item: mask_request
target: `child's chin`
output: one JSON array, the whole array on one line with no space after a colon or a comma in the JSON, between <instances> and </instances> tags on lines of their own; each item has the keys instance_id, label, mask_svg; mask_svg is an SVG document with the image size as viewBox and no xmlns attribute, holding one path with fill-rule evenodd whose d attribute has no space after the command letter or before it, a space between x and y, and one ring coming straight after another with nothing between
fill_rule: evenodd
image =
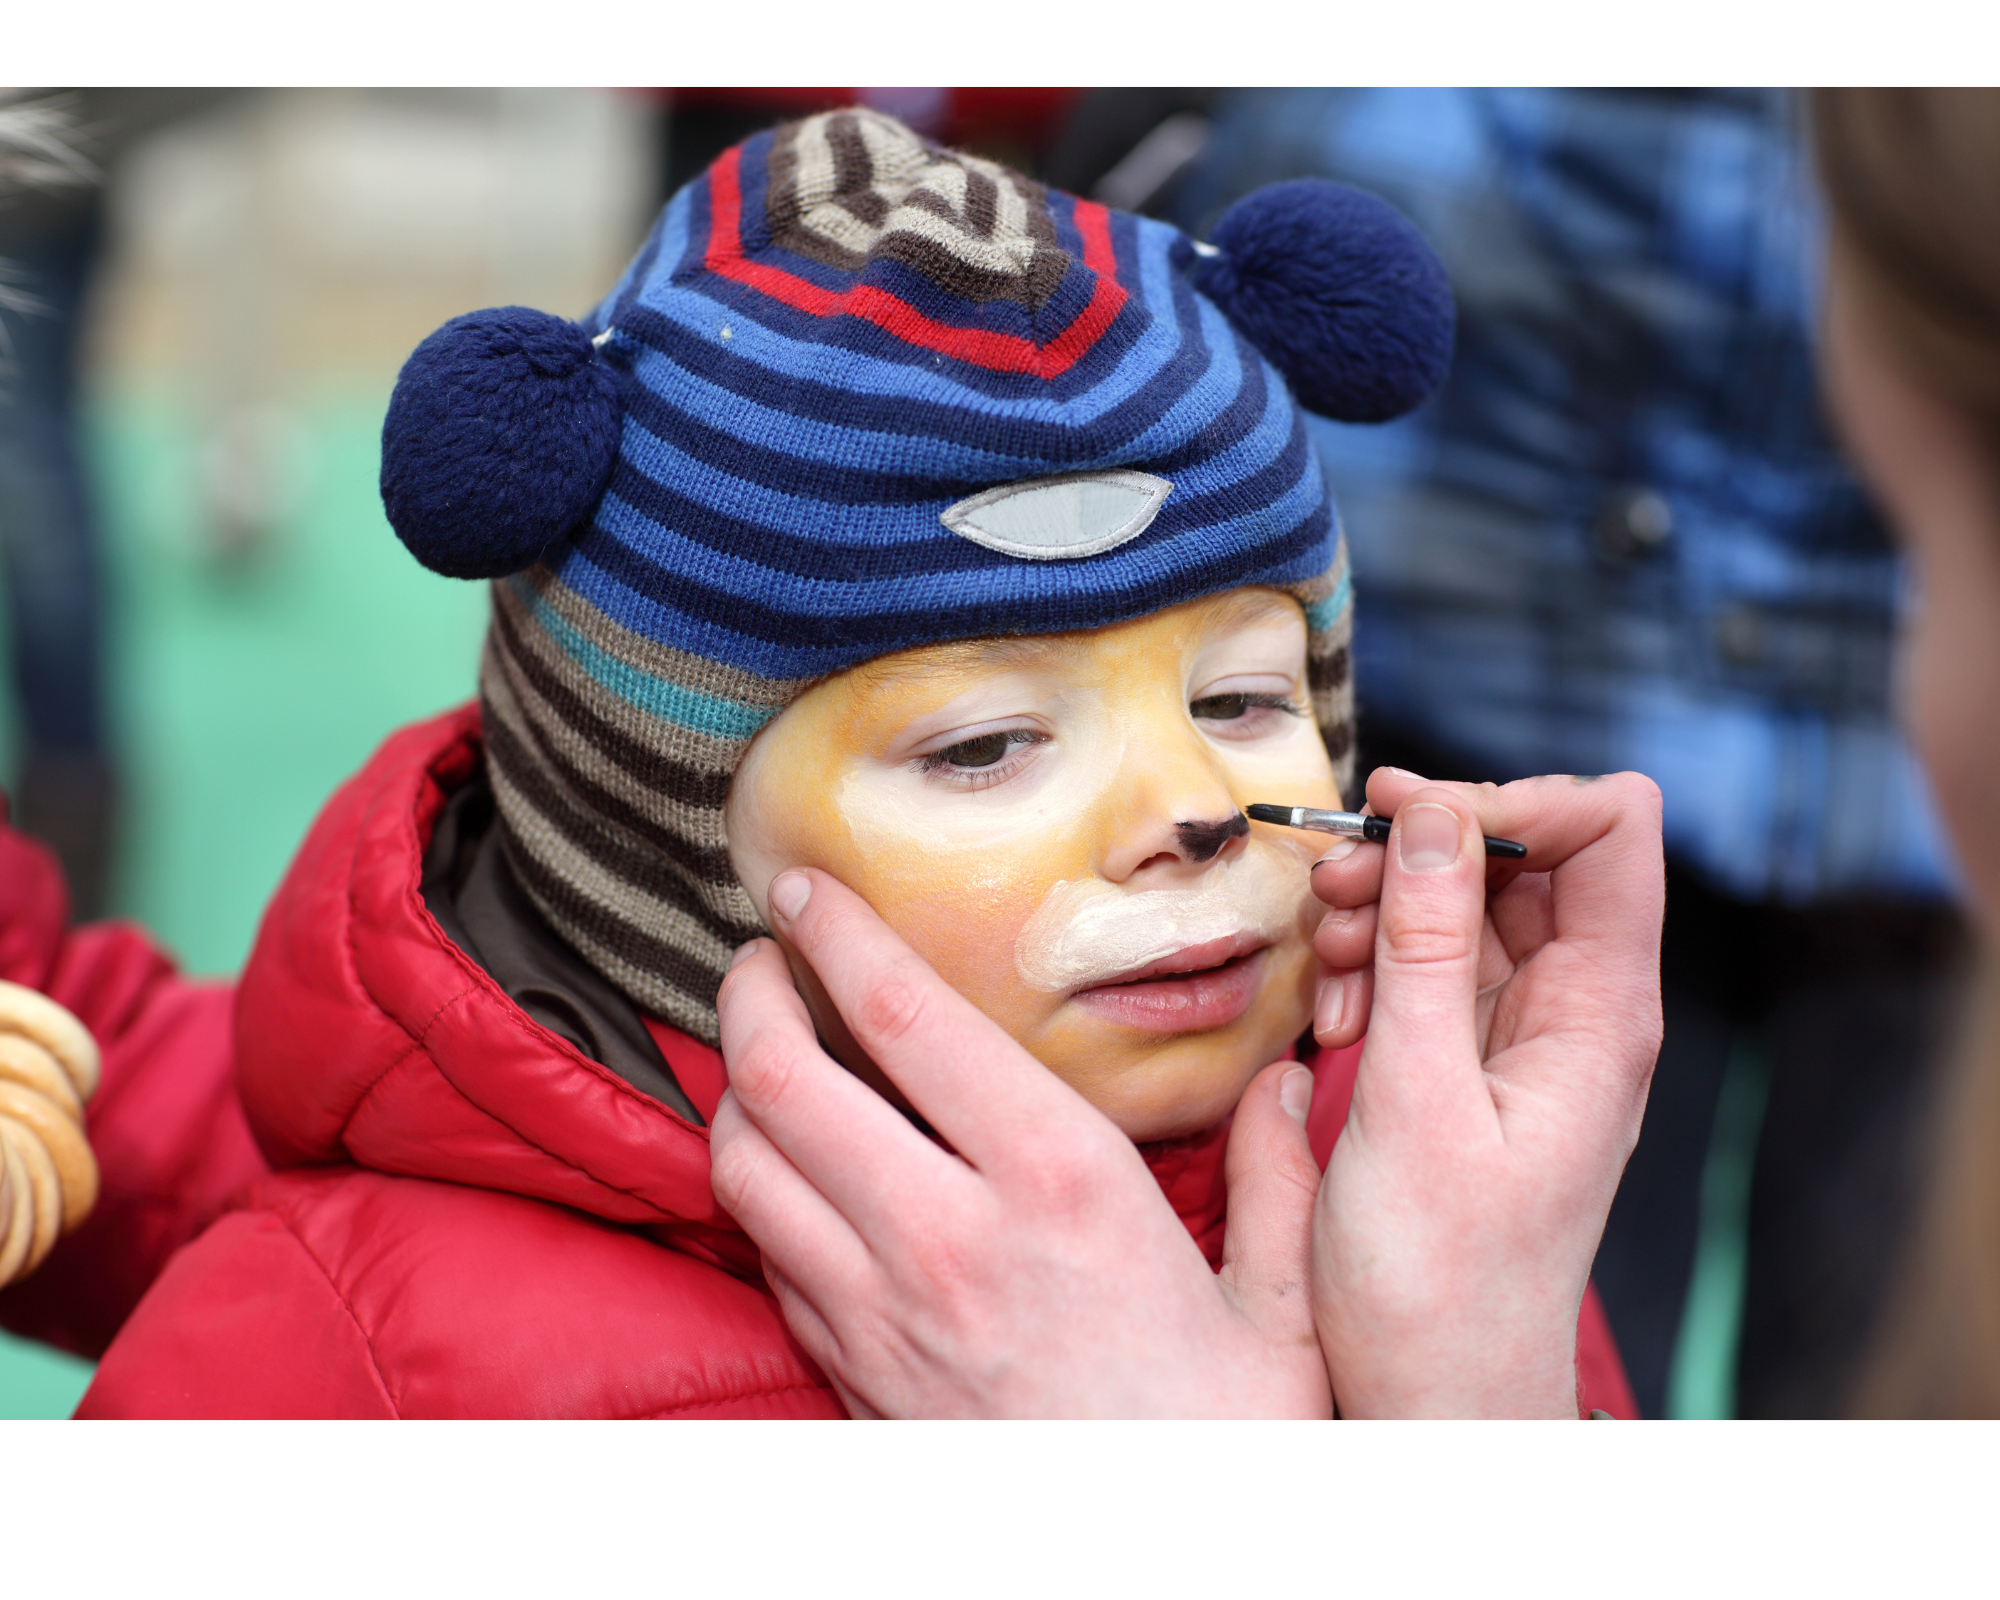
<instances>
[{"instance_id":1,"label":"child's chin","mask_svg":"<svg viewBox=\"0 0 2000 1600\"><path fill-rule=\"evenodd\" d=\"M1078 1053L1073 1070L1057 1062L1051 1068L1101 1110L1130 1138L1140 1143L1199 1134L1216 1125L1233 1111L1248 1083L1258 1070L1283 1054L1285 1045L1236 1037L1225 1035L1188 1035L1147 1050L1134 1049L1130 1037Z\"/></svg>"}]
</instances>

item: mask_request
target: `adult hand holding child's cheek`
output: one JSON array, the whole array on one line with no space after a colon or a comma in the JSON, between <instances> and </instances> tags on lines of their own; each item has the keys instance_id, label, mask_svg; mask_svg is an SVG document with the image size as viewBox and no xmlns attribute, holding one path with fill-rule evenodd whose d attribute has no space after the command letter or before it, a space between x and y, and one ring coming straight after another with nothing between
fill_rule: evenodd
<instances>
[{"instance_id":1,"label":"adult hand holding child's cheek","mask_svg":"<svg viewBox=\"0 0 2000 1600\"><path fill-rule=\"evenodd\" d=\"M778 944L759 940L738 957L717 1000L731 1085L712 1124L716 1195L758 1243L791 1328L858 1415L1173 1416L1330 1415L1331 1401L1306 1290L1316 1172L1302 1126L1310 1077L1294 1063L1275 1064L1253 1080L1237 1113L1228 1150L1229 1226L1222 1273L1211 1272L1129 1138L949 986L853 893L822 871L791 870L771 884L772 923L805 961L861 1047L951 1148L942 1148L822 1050Z\"/></svg>"},{"instance_id":2,"label":"adult hand holding child's cheek","mask_svg":"<svg viewBox=\"0 0 2000 1600\"><path fill-rule=\"evenodd\" d=\"M1658 788L1641 776L1539 778L1499 787L1435 783L1385 768L1367 786L1371 809L1396 821L1386 846L1361 846L1314 868L1314 891L1334 906L1315 943L1345 992L1315 1017L1323 1044L1367 1036L1350 1112L1318 1197L1313 1284L1317 1322L1341 1415L1576 1415L1574 1354L1578 1313L1605 1216L1637 1131L1660 1038L1658 951L1664 903ZM1522 840L1526 862L1486 865L1481 832Z\"/></svg>"}]
</instances>

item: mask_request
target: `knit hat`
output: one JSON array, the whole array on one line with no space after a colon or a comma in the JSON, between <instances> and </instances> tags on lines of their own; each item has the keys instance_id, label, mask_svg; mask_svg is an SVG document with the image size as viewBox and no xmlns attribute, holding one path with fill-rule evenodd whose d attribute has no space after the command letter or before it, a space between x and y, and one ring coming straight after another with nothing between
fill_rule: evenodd
<instances>
[{"instance_id":1,"label":"knit hat","mask_svg":"<svg viewBox=\"0 0 2000 1600\"><path fill-rule=\"evenodd\" d=\"M1384 420L1418 403L1444 375L1453 318L1443 271L1412 227L1378 200L1319 181L1273 186L1225 213L1210 242L1043 187L993 162L936 148L880 113L844 109L778 128L729 151L671 201L623 279L580 325L516 307L459 317L424 341L404 368L384 423L383 498L396 533L433 570L496 581L480 678L488 767L510 861L532 901L580 953L649 1012L713 1043L716 992L734 947L763 931L763 916L731 869L722 816L732 774L757 731L816 680L887 653L950 640L1095 628L1243 585L1276 586L1306 608L1312 705L1345 790L1352 774L1346 554L1298 403L1345 420Z\"/></svg>"}]
</instances>

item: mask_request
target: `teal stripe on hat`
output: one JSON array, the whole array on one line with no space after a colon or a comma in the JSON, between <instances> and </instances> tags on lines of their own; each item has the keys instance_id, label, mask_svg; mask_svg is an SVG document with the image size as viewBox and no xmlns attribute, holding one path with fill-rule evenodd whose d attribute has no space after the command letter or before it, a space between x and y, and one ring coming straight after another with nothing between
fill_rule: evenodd
<instances>
[{"instance_id":1,"label":"teal stripe on hat","mask_svg":"<svg viewBox=\"0 0 2000 1600\"><path fill-rule=\"evenodd\" d=\"M1344 571L1333 591L1326 599L1309 605L1305 608L1309 628L1316 632L1328 630L1348 608L1352 598L1351 576Z\"/></svg>"},{"instance_id":2,"label":"teal stripe on hat","mask_svg":"<svg viewBox=\"0 0 2000 1600\"><path fill-rule=\"evenodd\" d=\"M725 739L750 739L778 714L780 707L746 704L710 695L648 673L604 651L565 620L521 574L507 580L511 589L550 637L602 687L642 711L683 728Z\"/></svg>"}]
</instances>

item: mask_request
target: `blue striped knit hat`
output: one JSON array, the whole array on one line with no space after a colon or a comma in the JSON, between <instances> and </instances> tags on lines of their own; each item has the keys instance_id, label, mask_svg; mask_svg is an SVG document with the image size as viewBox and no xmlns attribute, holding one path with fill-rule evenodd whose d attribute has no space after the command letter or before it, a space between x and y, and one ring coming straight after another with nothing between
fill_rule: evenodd
<instances>
[{"instance_id":1,"label":"blue striped knit hat","mask_svg":"<svg viewBox=\"0 0 2000 1600\"><path fill-rule=\"evenodd\" d=\"M581 325L514 307L457 318L419 346L402 373L384 426L383 498L396 532L435 571L496 580L480 679L488 766L510 861L531 899L581 954L652 1014L713 1043L715 995L733 949L764 926L730 864L722 814L732 774L755 733L815 681L878 656L946 640L1095 628L1246 584L1279 587L1306 607L1313 707L1345 790L1351 778L1350 606L1344 547L1299 406L1357 422L1399 415L1441 380L1451 344L1450 296L1437 261L1405 221L1373 198L1313 180L1260 191L1226 214L1207 245L1164 225L1046 189L995 163L931 146L885 115L846 109L771 130L730 151L672 200L617 287Z\"/></svg>"}]
</instances>

